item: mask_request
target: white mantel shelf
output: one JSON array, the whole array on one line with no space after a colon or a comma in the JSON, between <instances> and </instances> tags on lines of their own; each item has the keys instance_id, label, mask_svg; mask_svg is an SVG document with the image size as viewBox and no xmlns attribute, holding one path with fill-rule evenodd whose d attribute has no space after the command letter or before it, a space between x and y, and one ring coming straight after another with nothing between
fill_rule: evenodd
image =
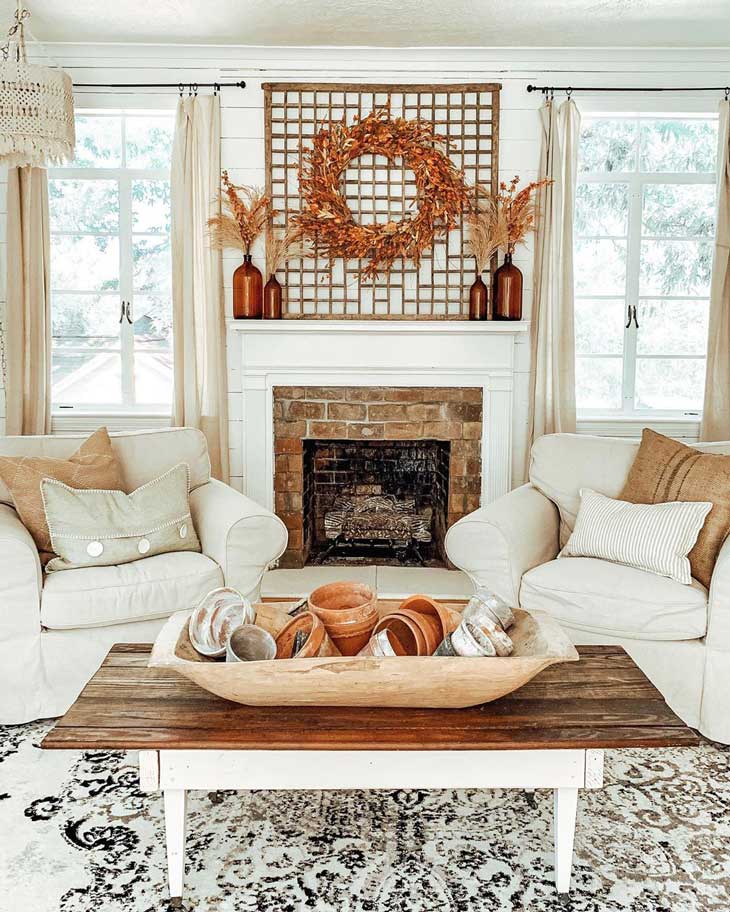
<instances>
[{"instance_id":1,"label":"white mantel shelf","mask_svg":"<svg viewBox=\"0 0 730 912\"><path fill-rule=\"evenodd\" d=\"M241 392L240 441L237 446L242 450L243 492L264 506L273 509L274 491L273 391L275 387L338 387L361 386L410 387L480 387L483 391L482 472L482 503L487 503L511 489L512 425L515 374L523 368L529 321L403 320L315 319L227 320L230 387Z\"/></svg>"}]
</instances>

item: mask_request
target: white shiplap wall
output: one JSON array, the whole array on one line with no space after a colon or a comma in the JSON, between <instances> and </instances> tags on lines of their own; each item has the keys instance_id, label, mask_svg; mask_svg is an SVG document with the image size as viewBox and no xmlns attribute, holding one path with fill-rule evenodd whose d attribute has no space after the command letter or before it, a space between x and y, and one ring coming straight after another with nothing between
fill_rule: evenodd
<instances>
[{"instance_id":1,"label":"white shiplap wall","mask_svg":"<svg viewBox=\"0 0 730 912\"><path fill-rule=\"evenodd\" d=\"M523 180L535 178L539 149L538 108L541 102L539 95L526 93L527 83L610 85L725 85L730 67L730 53L726 50L696 51L557 49L548 50L480 49L382 49L199 47L109 45L99 46L58 44L51 48L54 57L67 68L76 82L202 82L247 79L246 90L228 89L222 93L222 164L238 183L264 184L263 81L436 82L501 81L500 176L506 180L518 173ZM658 95L579 96L582 111L639 109L663 111L716 110L717 98L701 93ZM80 90L77 97L78 107L175 106L176 93L149 92L143 97L117 92ZM527 415L528 357L526 342L520 347L514 428L514 465L517 470L523 463ZM240 489L242 466L240 446L241 394L235 364L230 364L229 400L233 483ZM530 319L532 295L532 244L526 245L515 258L525 277L525 318ZM231 252L224 257L224 277L227 313L231 313L231 277L241 258ZM0 251L5 252L5 218L0 229ZM3 397L0 389L0 434L2 430ZM1 208L5 211L4 183Z\"/></svg>"}]
</instances>

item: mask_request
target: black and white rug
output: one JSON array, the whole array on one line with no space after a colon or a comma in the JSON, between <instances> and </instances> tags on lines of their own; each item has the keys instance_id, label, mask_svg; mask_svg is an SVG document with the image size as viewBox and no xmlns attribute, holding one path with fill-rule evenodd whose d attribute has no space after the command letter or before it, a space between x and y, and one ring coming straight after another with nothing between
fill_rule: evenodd
<instances>
[{"instance_id":1,"label":"black and white rug","mask_svg":"<svg viewBox=\"0 0 730 912\"><path fill-rule=\"evenodd\" d=\"M501 909L542 912L726 912L730 909L730 751L707 743L696 749L608 752L605 788L580 794L572 893L568 899L558 898L553 885L552 794L512 791L240 792L192 793L189 805L185 909L207 912L494 912ZM163 912L167 909L161 797L139 792L135 755L120 753L42 752L37 747L50 722L0 729L0 911L15 912Z\"/></svg>"}]
</instances>

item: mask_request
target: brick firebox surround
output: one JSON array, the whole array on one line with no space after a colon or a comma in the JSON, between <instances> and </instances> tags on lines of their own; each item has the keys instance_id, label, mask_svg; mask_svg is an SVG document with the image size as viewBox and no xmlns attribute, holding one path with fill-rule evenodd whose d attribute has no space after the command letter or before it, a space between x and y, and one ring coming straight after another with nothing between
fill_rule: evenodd
<instances>
[{"instance_id":1,"label":"brick firebox surround","mask_svg":"<svg viewBox=\"0 0 730 912\"><path fill-rule=\"evenodd\" d=\"M275 471L274 476L275 509L289 530L289 545L280 565L284 567L301 567L305 564L303 509L303 441L307 439L328 440L441 440L450 442L451 449L447 520L449 526L479 506L481 486L482 389L472 387L301 387L275 386L273 390Z\"/></svg>"}]
</instances>

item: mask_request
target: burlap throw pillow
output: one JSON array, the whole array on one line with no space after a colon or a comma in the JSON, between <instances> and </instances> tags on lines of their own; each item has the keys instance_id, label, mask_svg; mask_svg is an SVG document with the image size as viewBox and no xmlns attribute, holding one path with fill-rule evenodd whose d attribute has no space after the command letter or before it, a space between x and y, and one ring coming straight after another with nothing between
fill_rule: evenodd
<instances>
[{"instance_id":1,"label":"burlap throw pillow","mask_svg":"<svg viewBox=\"0 0 730 912\"><path fill-rule=\"evenodd\" d=\"M53 478L75 488L86 489L123 490L123 482L121 469L114 453L107 429L102 427L89 437L69 459L38 456L0 457L0 476L12 495L15 507L22 522L30 532L37 546L44 566L53 555L41 492L41 482L43 478Z\"/></svg>"},{"instance_id":2,"label":"burlap throw pillow","mask_svg":"<svg viewBox=\"0 0 730 912\"><path fill-rule=\"evenodd\" d=\"M730 455L704 453L648 429L643 429L641 444L620 496L621 500L633 503L652 504L679 501L708 501L714 504L706 519L695 545L689 554L692 576L708 588L719 551L730 528Z\"/></svg>"}]
</instances>

